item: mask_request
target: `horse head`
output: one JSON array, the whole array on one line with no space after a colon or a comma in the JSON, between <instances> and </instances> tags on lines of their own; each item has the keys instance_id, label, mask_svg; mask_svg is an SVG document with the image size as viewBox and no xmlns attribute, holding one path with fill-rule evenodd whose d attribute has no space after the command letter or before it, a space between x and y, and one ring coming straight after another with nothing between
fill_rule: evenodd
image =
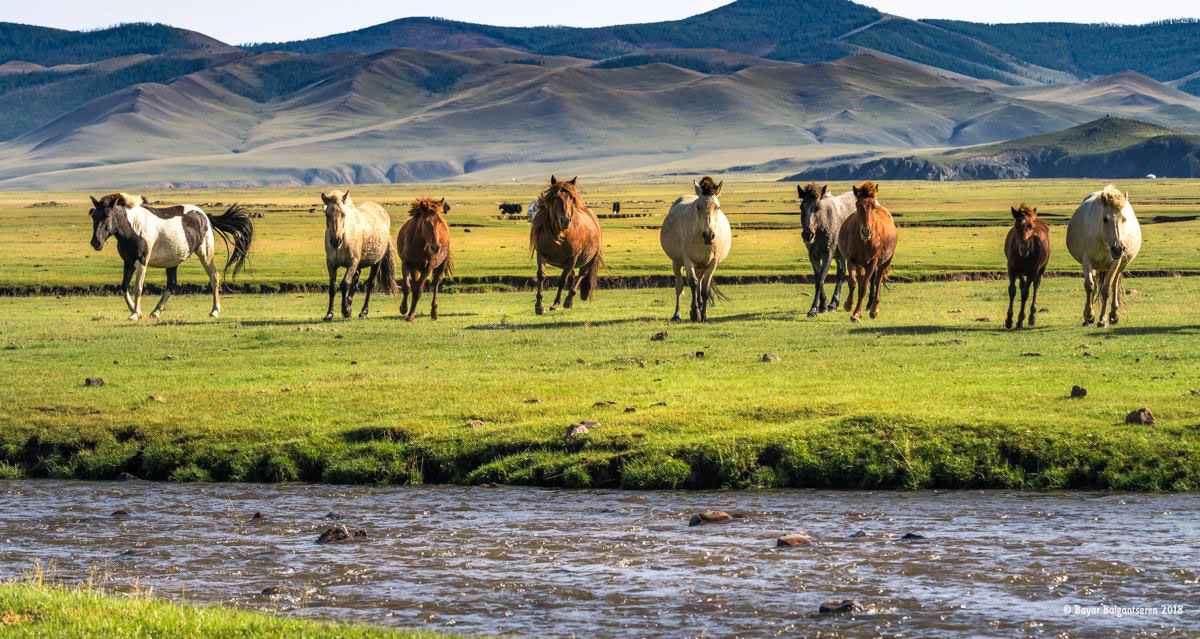
<instances>
[{"instance_id":1,"label":"horse head","mask_svg":"<svg viewBox=\"0 0 1200 639\"><path fill-rule=\"evenodd\" d=\"M550 186L539 196L537 211L546 210L551 219L557 226L560 232L569 229L575 209L581 204L579 193L576 188L577 176L568 181L561 181L552 175L550 179Z\"/></svg>"},{"instance_id":2,"label":"horse head","mask_svg":"<svg viewBox=\"0 0 1200 639\"><path fill-rule=\"evenodd\" d=\"M801 201L802 227L802 239L807 244L811 244L815 238L816 226L816 213L820 206L820 201L825 195L827 191L827 185L823 185L818 188L814 183L806 186L797 185L798 195Z\"/></svg>"},{"instance_id":3,"label":"horse head","mask_svg":"<svg viewBox=\"0 0 1200 639\"><path fill-rule=\"evenodd\" d=\"M326 223L326 240L332 248L336 249L340 246L344 239L346 210L354 205L349 196L349 191L334 190L327 193L322 193L321 197L325 207Z\"/></svg>"},{"instance_id":4,"label":"horse head","mask_svg":"<svg viewBox=\"0 0 1200 639\"><path fill-rule=\"evenodd\" d=\"M120 193L114 193L97 200L94 196L90 197L92 204L89 214L93 222L93 233L90 243L95 251L100 251L108 238L114 235L122 235L127 231L131 232L125 213L126 209L140 206L143 201L141 197Z\"/></svg>"},{"instance_id":5,"label":"horse head","mask_svg":"<svg viewBox=\"0 0 1200 639\"><path fill-rule=\"evenodd\" d=\"M716 237L714 229L721 209L718 197L723 186L723 182L717 183L710 177L706 176L698 182L694 181L694 186L697 197L695 204L697 214L701 224L701 237L706 245L711 245Z\"/></svg>"},{"instance_id":6,"label":"horse head","mask_svg":"<svg viewBox=\"0 0 1200 639\"><path fill-rule=\"evenodd\" d=\"M443 216L450 208L443 197L439 202L425 196L412 201L410 216L417 219L417 232L428 252L431 257L439 254L442 248L448 244L448 231Z\"/></svg>"},{"instance_id":7,"label":"horse head","mask_svg":"<svg viewBox=\"0 0 1200 639\"><path fill-rule=\"evenodd\" d=\"M870 242L872 238L872 232L870 226L870 217L876 206L877 202L878 185L871 181L867 181L852 187L856 200L856 212L859 217L860 226L859 231L860 237L863 242Z\"/></svg>"},{"instance_id":8,"label":"horse head","mask_svg":"<svg viewBox=\"0 0 1200 639\"><path fill-rule=\"evenodd\" d=\"M1125 251L1125 226L1126 220L1125 209L1128 204L1128 195L1119 191L1114 185L1107 185L1101 193L1101 202L1104 206L1101 213L1104 238L1114 261L1121 258Z\"/></svg>"},{"instance_id":9,"label":"horse head","mask_svg":"<svg viewBox=\"0 0 1200 639\"><path fill-rule=\"evenodd\" d=\"M1011 210L1014 220L1014 227L1017 231L1019 240L1018 245L1018 254L1022 257L1028 257L1033 247L1034 231L1035 226L1034 222L1037 218L1037 211L1036 206L1032 208L1023 203L1018 207L1012 207Z\"/></svg>"}]
</instances>

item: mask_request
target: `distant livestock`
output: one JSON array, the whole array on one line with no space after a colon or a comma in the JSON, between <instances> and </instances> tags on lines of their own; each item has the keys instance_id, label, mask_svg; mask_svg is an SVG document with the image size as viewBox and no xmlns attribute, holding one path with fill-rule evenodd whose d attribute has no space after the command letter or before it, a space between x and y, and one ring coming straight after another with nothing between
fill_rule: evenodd
<instances>
[{"instance_id":1,"label":"distant livestock","mask_svg":"<svg viewBox=\"0 0 1200 639\"><path fill-rule=\"evenodd\" d=\"M503 203L499 205L499 209L503 214L510 215L519 215L522 211L522 206L518 203Z\"/></svg>"},{"instance_id":2,"label":"distant livestock","mask_svg":"<svg viewBox=\"0 0 1200 639\"><path fill-rule=\"evenodd\" d=\"M621 203L619 202L613 202L612 207L612 213L617 214L621 213Z\"/></svg>"},{"instance_id":3,"label":"distant livestock","mask_svg":"<svg viewBox=\"0 0 1200 639\"><path fill-rule=\"evenodd\" d=\"M1116 324L1121 303L1121 278L1124 271L1140 250L1142 239L1139 224L1127 194L1108 184L1103 190L1092 193L1078 207L1067 226L1067 247L1072 256L1083 266L1085 300L1082 325L1086 326L1096 321L1093 308L1097 291L1101 299L1098 326L1105 327L1109 323ZM1097 283L1097 272L1101 279Z\"/></svg>"}]
</instances>

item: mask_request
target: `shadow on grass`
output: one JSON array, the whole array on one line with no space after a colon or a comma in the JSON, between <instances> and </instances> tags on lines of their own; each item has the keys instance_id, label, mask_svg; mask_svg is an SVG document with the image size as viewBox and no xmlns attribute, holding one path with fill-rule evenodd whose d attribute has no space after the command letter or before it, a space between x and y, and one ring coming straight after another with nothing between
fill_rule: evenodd
<instances>
[{"instance_id":1,"label":"shadow on grass","mask_svg":"<svg viewBox=\"0 0 1200 639\"><path fill-rule=\"evenodd\" d=\"M683 326L694 324L686 319L678 323L670 322L670 317L656 316L635 317L591 321L585 320L557 322L547 322L531 324L486 324L467 326L467 330L518 330L591 327L598 327L640 323L666 322L672 325ZM797 314L793 311L775 311L763 313L746 313L724 316L710 317L706 323L695 325L715 324L756 319L775 319L780 320L789 319Z\"/></svg>"},{"instance_id":2,"label":"shadow on grass","mask_svg":"<svg viewBox=\"0 0 1200 639\"><path fill-rule=\"evenodd\" d=\"M1038 329L1007 329L1002 326L980 324L972 326L954 325L925 325L903 326L863 326L852 328L849 332L853 334L911 335L928 335L948 333L974 332L997 333L1021 333Z\"/></svg>"},{"instance_id":3,"label":"shadow on grass","mask_svg":"<svg viewBox=\"0 0 1200 639\"><path fill-rule=\"evenodd\" d=\"M1200 325L1180 325L1178 326L1118 326L1103 330L1098 330L1097 334L1101 335L1106 334L1110 334L1126 336L1157 335L1194 334L1200 334Z\"/></svg>"}]
</instances>

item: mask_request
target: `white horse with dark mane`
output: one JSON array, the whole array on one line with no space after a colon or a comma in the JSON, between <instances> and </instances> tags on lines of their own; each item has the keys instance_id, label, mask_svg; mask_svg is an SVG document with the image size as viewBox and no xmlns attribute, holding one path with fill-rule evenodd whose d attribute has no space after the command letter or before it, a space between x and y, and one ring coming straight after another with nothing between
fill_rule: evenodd
<instances>
[{"instance_id":1,"label":"white horse with dark mane","mask_svg":"<svg viewBox=\"0 0 1200 639\"><path fill-rule=\"evenodd\" d=\"M805 243L814 273L814 294L808 317L815 317L818 313L838 310L842 283L846 276L846 261L840 252L838 241L842 224L856 211L856 198L852 190L837 196L827 194L827 185L810 184L806 186L796 186L801 202L802 226L802 238ZM832 297L827 300L824 284L831 264L836 261L835 285Z\"/></svg>"},{"instance_id":2,"label":"white horse with dark mane","mask_svg":"<svg viewBox=\"0 0 1200 639\"><path fill-rule=\"evenodd\" d=\"M713 284L716 269L729 255L732 237L730 224L722 210L718 199L723 183L716 183L711 177L704 177L699 183L694 181L695 195L679 197L673 204L660 230L660 244L672 261L676 287L676 305L672 321L680 321L680 304L685 278L692 294L690 320L702 322L707 321L707 307L715 296L722 296Z\"/></svg>"},{"instance_id":3,"label":"white horse with dark mane","mask_svg":"<svg viewBox=\"0 0 1200 639\"><path fill-rule=\"evenodd\" d=\"M1083 267L1085 298L1083 325L1089 325L1095 321L1093 310L1098 284L1101 301L1098 326L1105 327L1110 322L1116 325L1121 304L1121 276L1128 265L1139 253L1142 241L1140 227L1127 195L1111 184L1102 190L1095 192L1085 198L1068 223L1066 241L1069 252ZM1101 274L1097 283L1097 273Z\"/></svg>"},{"instance_id":4,"label":"white horse with dark mane","mask_svg":"<svg viewBox=\"0 0 1200 639\"><path fill-rule=\"evenodd\" d=\"M232 265L234 278L244 265L252 242L254 229L250 216L236 203L219 216L211 216L196 206L188 205L159 208L148 206L142 197L123 193L114 193L98 199L91 197L93 207L90 212L93 223L92 247L99 252L109 237L115 237L119 254L124 261L122 291L133 321L142 318L141 299L147 267L166 268L167 282L160 300L149 317L157 319L165 308L168 298L177 285L177 267L193 253L197 255L208 274L213 303L210 317L217 317L220 310L220 280L214 260L216 234L220 236L232 250L225 267L226 273ZM135 283L131 294L130 288L131 278Z\"/></svg>"}]
</instances>

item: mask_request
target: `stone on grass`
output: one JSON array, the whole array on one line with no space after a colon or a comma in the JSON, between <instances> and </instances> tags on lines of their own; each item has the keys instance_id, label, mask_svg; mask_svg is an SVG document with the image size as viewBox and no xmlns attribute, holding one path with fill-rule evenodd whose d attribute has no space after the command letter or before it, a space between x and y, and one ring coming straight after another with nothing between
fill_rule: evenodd
<instances>
[{"instance_id":1,"label":"stone on grass","mask_svg":"<svg viewBox=\"0 0 1200 639\"><path fill-rule=\"evenodd\" d=\"M761 358L763 362L778 362L782 360L778 355L771 353L764 353Z\"/></svg>"},{"instance_id":2,"label":"stone on grass","mask_svg":"<svg viewBox=\"0 0 1200 639\"><path fill-rule=\"evenodd\" d=\"M599 426L597 421L589 419L587 420L582 420L581 422L572 424L567 427L565 435L567 437L575 437L583 435L589 432L590 429Z\"/></svg>"},{"instance_id":3,"label":"stone on grass","mask_svg":"<svg viewBox=\"0 0 1200 639\"><path fill-rule=\"evenodd\" d=\"M1088 392L1085 388L1078 385L1074 385L1071 390L1070 396L1074 399L1085 398Z\"/></svg>"},{"instance_id":4,"label":"stone on grass","mask_svg":"<svg viewBox=\"0 0 1200 639\"><path fill-rule=\"evenodd\" d=\"M166 403L167 400L163 396L159 395L152 395L147 397L147 401L162 403Z\"/></svg>"},{"instance_id":5,"label":"stone on grass","mask_svg":"<svg viewBox=\"0 0 1200 639\"><path fill-rule=\"evenodd\" d=\"M668 331L662 331L653 335L650 339L652 341L662 341L666 340L669 335Z\"/></svg>"},{"instance_id":6,"label":"stone on grass","mask_svg":"<svg viewBox=\"0 0 1200 639\"><path fill-rule=\"evenodd\" d=\"M105 381L103 378L95 377L89 377L84 379L84 385L88 387L97 387L105 385Z\"/></svg>"},{"instance_id":7,"label":"stone on grass","mask_svg":"<svg viewBox=\"0 0 1200 639\"><path fill-rule=\"evenodd\" d=\"M1130 424L1149 425L1155 423L1155 419L1150 409L1144 407L1133 411L1128 414L1125 419L1125 423Z\"/></svg>"}]
</instances>

